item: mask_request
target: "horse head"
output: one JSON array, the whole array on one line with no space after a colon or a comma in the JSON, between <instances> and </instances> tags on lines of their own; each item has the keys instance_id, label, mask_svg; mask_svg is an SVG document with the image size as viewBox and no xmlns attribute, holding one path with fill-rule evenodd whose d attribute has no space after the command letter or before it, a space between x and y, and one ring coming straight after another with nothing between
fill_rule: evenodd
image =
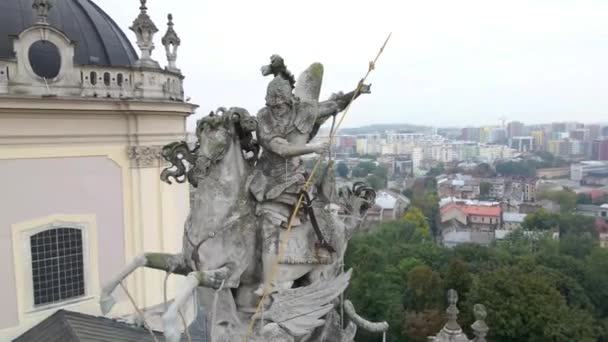
<instances>
[{"instance_id":1,"label":"horse head","mask_svg":"<svg viewBox=\"0 0 608 342\"><path fill-rule=\"evenodd\" d=\"M163 147L161 155L172 165L161 172L161 180L171 184L170 177L179 183L183 183L187 180L196 188L200 179L209 176L213 166L219 163L231 153L238 159L246 160L250 165L256 162L259 151L259 146L251 134L257 129L257 119L253 117L243 108L233 107L229 109L222 107L197 121L195 133L197 139L193 149L184 141L170 143Z\"/></svg>"}]
</instances>

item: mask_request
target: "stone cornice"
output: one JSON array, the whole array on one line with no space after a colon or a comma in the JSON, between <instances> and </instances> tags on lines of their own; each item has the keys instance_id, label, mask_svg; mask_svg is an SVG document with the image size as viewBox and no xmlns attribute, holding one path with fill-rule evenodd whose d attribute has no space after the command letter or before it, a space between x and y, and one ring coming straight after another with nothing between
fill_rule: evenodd
<instances>
[{"instance_id":1,"label":"stone cornice","mask_svg":"<svg viewBox=\"0 0 608 342\"><path fill-rule=\"evenodd\" d=\"M53 97L47 98L36 96L0 96L0 115L4 113L15 113L20 111L33 112L39 112L47 114L72 112L93 111L101 113L107 113L115 115L126 112L135 114L141 112L148 114L177 115L188 116L194 112L198 106L190 103L174 101L129 100L111 99L97 99L73 97Z\"/></svg>"}]
</instances>

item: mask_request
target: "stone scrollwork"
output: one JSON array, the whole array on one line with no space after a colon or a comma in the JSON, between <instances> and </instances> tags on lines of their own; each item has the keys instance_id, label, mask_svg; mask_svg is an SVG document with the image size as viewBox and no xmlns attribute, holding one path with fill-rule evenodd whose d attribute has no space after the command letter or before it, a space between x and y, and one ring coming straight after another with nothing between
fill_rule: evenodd
<instances>
[{"instance_id":1,"label":"stone scrollwork","mask_svg":"<svg viewBox=\"0 0 608 342\"><path fill-rule=\"evenodd\" d=\"M128 157L132 162L133 167L142 168L146 168L157 167L165 164L164 163L161 154L162 150L162 146L158 145L149 145L147 146L130 146L127 151Z\"/></svg>"}]
</instances>

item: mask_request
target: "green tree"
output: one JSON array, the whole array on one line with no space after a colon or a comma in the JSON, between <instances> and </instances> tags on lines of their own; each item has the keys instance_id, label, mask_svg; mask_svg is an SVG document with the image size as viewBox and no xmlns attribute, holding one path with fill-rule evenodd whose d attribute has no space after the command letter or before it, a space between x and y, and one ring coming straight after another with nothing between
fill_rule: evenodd
<instances>
[{"instance_id":1,"label":"green tree","mask_svg":"<svg viewBox=\"0 0 608 342\"><path fill-rule=\"evenodd\" d=\"M569 213L573 212L576 208L577 200L577 196L574 192L567 190L561 190L557 191L548 191L537 194L537 199L548 199L554 201L560 205L560 211L563 213Z\"/></svg>"},{"instance_id":2,"label":"green tree","mask_svg":"<svg viewBox=\"0 0 608 342\"><path fill-rule=\"evenodd\" d=\"M428 225L421 208L412 208L398 220L380 224L369 232L354 236L346 253L345 264L355 271L346 295L355 305L362 316L374 321L387 320L390 325L388 342L424 341L424 337L438 332L441 313L445 310L444 296L448 287L458 289L461 300L459 305L461 326L467 327L473 322L472 307L477 302L488 307L489 341L573 341L608 342L608 250L600 248L593 227L593 222L586 218L570 214L533 213L526 224L539 231L560 227L560 240L545 235L531 237L521 231L514 232L506 239L487 246L465 244L449 249L439 247L423 233ZM413 198L423 199L429 195L427 185L423 182L412 190ZM377 342L380 336L361 332L357 337L356 342Z\"/></svg>"},{"instance_id":3,"label":"green tree","mask_svg":"<svg viewBox=\"0 0 608 342\"><path fill-rule=\"evenodd\" d=\"M435 177L444 173L445 172L445 168L443 164L441 162L438 166L434 167L433 167L428 171L426 175L429 177Z\"/></svg>"},{"instance_id":4,"label":"green tree","mask_svg":"<svg viewBox=\"0 0 608 342\"><path fill-rule=\"evenodd\" d=\"M481 182L480 185L480 197L483 198L488 198L491 190L492 186L490 183L486 182Z\"/></svg>"},{"instance_id":5,"label":"green tree","mask_svg":"<svg viewBox=\"0 0 608 342\"><path fill-rule=\"evenodd\" d=\"M527 215L523 222L522 227L526 230L534 231L535 230L546 231L554 229L558 227L559 223L559 215L557 214L551 213L543 209L539 209L534 212Z\"/></svg>"},{"instance_id":6,"label":"green tree","mask_svg":"<svg viewBox=\"0 0 608 342\"><path fill-rule=\"evenodd\" d=\"M496 171L503 176L519 176L532 177L536 175L536 162L529 160L519 162L511 161L496 164Z\"/></svg>"},{"instance_id":7,"label":"green tree","mask_svg":"<svg viewBox=\"0 0 608 342\"><path fill-rule=\"evenodd\" d=\"M415 207L412 207L407 210L405 214L398 222L410 223L414 225L416 234L423 238L430 237L430 227L426 218L421 210Z\"/></svg>"},{"instance_id":8,"label":"green tree","mask_svg":"<svg viewBox=\"0 0 608 342\"><path fill-rule=\"evenodd\" d=\"M592 237L597 238L597 232L595 228L594 221L592 217L570 214L562 214L557 216L558 218L558 224L560 235L574 234L575 235L589 233Z\"/></svg>"},{"instance_id":9,"label":"green tree","mask_svg":"<svg viewBox=\"0 0 608 342\"><path fill-rule=\"evenodd\" d=\"M357 166L353 170L353 177L367 177L367 174L370 172L366 172L368 171Z\"/></svg>"},{"instance_id":10,"label":"green tree","mask_svg":"<svg viewBox=\"0 0 608 342\"><path fill-rule=\"evenodd\" d=\"M483 303L488 311L488 322L492 328L490 332L490 339L494 341L524 342L531 341L596 341L598 334L593 317L589 312L579 309L569 307L550 279L534 272L526 272L514 267L504 267L494 271L482 274L472 287L467 300L462 306L467 310L475 303Z\"/></svg>"},{"instance_id":11,"label":"green tree","mask_svg":"<svg viewBox=\"0 0 608 342\"><path fill-rule=\"evenodd\" d=\"M357 166L357 167L362 169L365 170L368 174L373 172L376 168L377 167L375 163L373 162L365 161L367 162L360 162Z\"/></svg>"},{"instance_id":12,"label":"green tree","mask_svg":"<svg viewBox=\"0 0 608 342\"><path fill-rule=\"evenodd\" d=\"M428 309L437 309L442 302L443 294L443 287L441 283L440 275L428 266L424 265L420 265L413 268L407 275L407 285L405 291L403 302L404 306L407 311L421 312Z\"/></svg>"},{"instance_id":13,"label":"green tree","mask_svg":"<svg viewBox=\"0 0 608 342\"><path fill-rule=\"evenodd\" d=\"M381 178L386 180L388 177L388 171L386 167L382 166L377 166L376 168L371 171L371 173Z\"/></svg>"},{"instance_id":14,"label":"green tree","mask_svg":"<svg viewBox=\"0 0 608 342\"><path fill-rule=\"evenodd\" d=\"M420 342L424 342L428 341L428 336L436 335L441 329L445 323L444 312L438 309L429 309L418 312L414 311L406 311L403 332L403 333L409 337L408 341Z\"/></svg>"},{"instance_id":15,"label":"green tree","mask_svg":"<svg viewBox=\"0 0 608 342\"><path fill-rule=\"evenodd\" d=\"M599 312L600 316L607 320L608 316L608 249L602 248L595 248L585 261L584 274L584 279L581 283L586 289L589 296L593 303L595 303ZM608 338L608 331L607 335L604 337Z\"/></svg>"},{"instance_id":16,"label":"green tree","mask_svg":"<svg viewBox=\"0 0 608 342\"><path fill-rule=\"evenodd\" d=\"M469 270L467 263L460 259L451 260L447 268L444 279L445 288L449 289L453 289L457 291L460 295L461 300L464 300L466 295L470 289L472 285L473 279Z\"/></svg>"},{"instance_id":17,"label":"green tree","mask_svg":"<svg viewBox=\"0 0 608 342\"><path fill-rule=\"evenodd\" d=\"M384 189L386 186L386 180L372 174L373 175L369 175L366 179L367 182L373 189L378 190Z\"/></svg>"},{"instance_id":18,"label":"green tree","mask_svg":"<svg viewBox=\"0 0 608 342\"><path fill-rule=\"evenodd\" d=\"M346 163L341 161L337 164L337 168L336 169L339 176L343 178L347 178L348 176L349 171L348 167Z\"/></svg>"},{"instance_id":19,"label":"green tree","mask_svg":"<svg viewBox=\"0 0 608 342\"><path fill-rule=\"evenodd\" d=\"M592 200L590 195L585 193L579 193L577 196L576 203L579 204L592 204Z\"/></svg>"}]
</instances>

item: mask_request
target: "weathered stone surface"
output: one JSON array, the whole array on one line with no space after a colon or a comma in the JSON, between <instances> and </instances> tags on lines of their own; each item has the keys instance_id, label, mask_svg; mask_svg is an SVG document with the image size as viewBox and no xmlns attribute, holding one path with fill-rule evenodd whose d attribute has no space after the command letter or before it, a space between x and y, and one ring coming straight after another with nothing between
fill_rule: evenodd
<instances>
[{"instance_id":1,"label":"weathered stone surface","mask_svg":"<svg viewBox=\"0 0 608 342\"><path fill-rule=\"evenodd\" d=\"M161 151L162 147L155 145L151 145L149 146L132 146L128 148L127 154L129 158L133 162L133 166L143 168L156 167L160 166L162 161L161 156Z\"/></svg>"},{"instance_id":2,"label":"weathered stone surface","mask_svg":"<svg viewBox=\"0 0 608 342\"><path fill-rule=\"evenodd\" d=\"M387 325L370 323L357 315L351 305L348 311L352 315L342 318L339 314L339 297L348 286L351 270L343 274L341 266L348 242L375 198L375 192L361 183L336 193L331 162L309 185L300 159L302 155L326 152L328 144L310 144L320 127L326 120L344 109L355 98L354 93L336 95L326 101L318 102L323 76L323 66L316 62L302 74L297 85L280 56L271 57L271 64L262 68L262 74L275 76L267 87L266 105L255 118L242 108L220 108L198 122L196 132L198 140L193 149L183 142L172 143L162 148L133 147L130 151L131 157L140 168L152 164L161 157L173 165L162 172L161 179L166 182L187 182L192 185L191 212L185 224L182 253L176 255L148 253L138 257L110 282L103 287L101 300L105 313L113 306L112 293L123 279L139 267L149 267L187 276L186 281L163 316L166 337L169 342L179 342L183 329L179 317L179 309L187 303L195 291L199 307L204 309L204 314L199 313L196 320L203 320L211 341L238 341L250 333L247 340L253 342L272 341L283 342L328 341L352 342L356 333L356 325L380 332L388 329ZM305 201L291 223L290 218L306 185L308 195L315 198L314 202ZM345 211L341 217L330 208L343 207ZM286 242L282 257L278 258L282 240ZM265 298L261 311L256 309L261 298ZM347 328L343 330L340 321L347 320ZM255 324L252 332L247 328L252 320Z\"/></svg>"}]
</instances>

